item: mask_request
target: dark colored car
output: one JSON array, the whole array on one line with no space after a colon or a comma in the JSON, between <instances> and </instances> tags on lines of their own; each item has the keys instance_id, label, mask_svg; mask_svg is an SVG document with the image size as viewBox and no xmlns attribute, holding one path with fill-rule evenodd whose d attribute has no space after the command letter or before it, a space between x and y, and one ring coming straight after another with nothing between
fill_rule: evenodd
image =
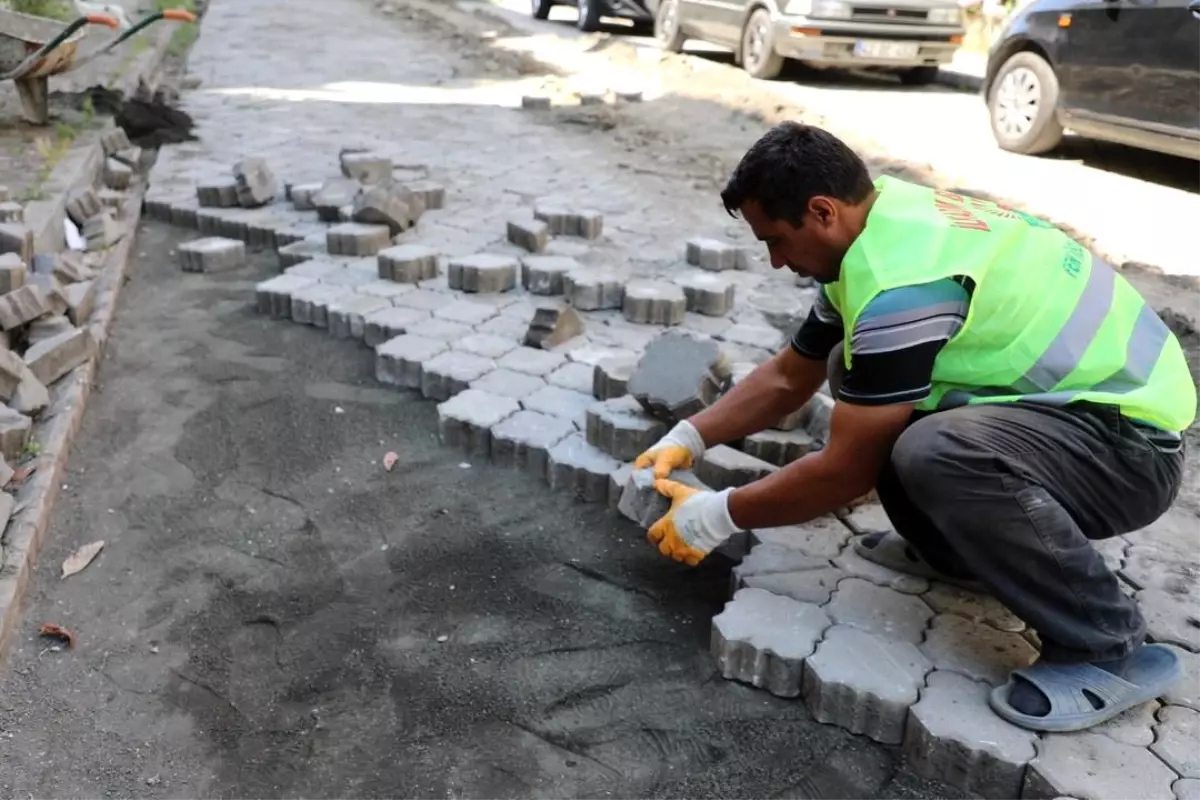
<instances>
[{"instance_id":1,"label":"dark colored car","mask_svg":"<svg viewBox=\"0 0 1200 800\"><path fill-rule=\"evenodd\" d=\"M995 139L1003 149L1026 154L1047 153L1059 144L1065 127L1082 136L1200 160L1200 0L1035 0L1015 13L990 51L983 87Z\"/></svg>"},{"instance_id":2,"label":"dark colored car","mask_svg":"<svg viewBox=\"0 0 1200 800\"><path fill-rule=\"evenodd\" d=\"M614 17L632 20L639 32L648 33L653 29L653 9L647 7L646 3L654 0L531 0L531 11L534 19L547 19L551 9L557 5L575 6L578 10L577 27L582 31L591 32L599 29L602 17Z\"/></svg>"}]
</instances>

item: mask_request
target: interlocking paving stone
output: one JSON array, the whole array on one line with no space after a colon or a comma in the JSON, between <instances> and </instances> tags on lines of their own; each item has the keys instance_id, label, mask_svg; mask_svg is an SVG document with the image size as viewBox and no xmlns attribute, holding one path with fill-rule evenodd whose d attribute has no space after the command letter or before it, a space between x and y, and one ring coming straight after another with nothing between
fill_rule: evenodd
<instances>
[{"instance_id":1,"label":"interlocking paving stone","mask_svg":"<svg viewBox=\"0 0 1200 800\"><path fill-rule=\"evenodd\" d=\"M631 476L633 469L632 464L623 464L611 473L609 479L609 490L607 500L609 509L615 512L619 512L620 501L626 484Z\"/></svg>"},{"instance_id":2,"label":"interlocking paving stone","mask_svg":"<svg viewBox=\"0 0 1200 800\"><path fill-rule=\"evenodd\" d=\"M500 315L476 327L477 332L490 334L511 339L515 342L520 342L526 334L528 326L528 320L512 315L501 313Z\"/></svg>"},{"instance_id":3,"label":"interlocking paving stone","mask_svg":"<svg viewBox=\"0 0 1200 800\"><path fill-rule=\"evenodd\" d=\"M48 387L68 372L91 358L94 350L93 343L87 329L77 329L72 327L62 333L31 345L24 354L24 362L38 381Z\"/></svg>"},{"instance_id":4,"label":"interlocking paving stone","mask_svg":"<svg viewBox=\"0 0 1200 800\"><path fill-rule=\"evenodd\" d=\"M261 313L268 314L276 318L290 319L292 315L292 296L298 290L316 284L315 279L296 275L283 274L258 283L255 288L257 310Z\"/></svg>"},{"instance_id":5,"label":"interlocking paving stone","mask_svg":"<svg viewBox=\"0 0 1200 800\"><path fill-rule=\"evenodd\" d=\"M596 402L592 395L548 385L521 399L522 408L560 417L569 421L582 431L586 426L587 409Z\"/></svg>"},{"instance_id":6,"label":"interlocking paving stone","mask_svg":"<svg viewBox=\"0 0 1200 800\"><path fill-rule=\"evenodd\" d=\"M743 570L745 560L734 572L735 590L744 587L759 588L800 601L823 605L829 602L838 584L846 576L841 570L830 566L828 561L809 557L794 551L782 551L788 557L780 559L778 565L790 562L794 565L803 558L808 563L790 571L774 570L760 572ZM751 555L776 552L775 546L759 544L751 548Z\"/></svg>"},{"instance_id":7,"label":"interlocking paving stone","mask_svg":"<svg viewBox=\"0 0 1200 800\"><path fill-rule=\"evenodd\" d=\"M444 209L446 190L444 186L433 181L426 180L408 181L405 185L408 190L421 197L426 210Z\"/></svg>"},{"instance_id":8,"label":"interlocking paving stone","mask_svg":"<svg viewBox=\"0 0 1200 800\"><path fill-rule=\"evenodd\" d=\"M583 393L590 393L592 389L594 368L586 364L567 362L546 376L546 380L551 385Z\"/></svg>"},{"instance_id":9,"label":"interlocking paving stone","mask_svg":"<svg viewBox=\"0 0 1200 800\"><path fill-rule=\"evenodd\" d=\"M897 744L902 741L909 706L916 702L931 664L911 643L893 640L840 624L836 624L826 631L814 654L806 659L802 687L805 703L818 722L833 724L883 743Z\"/></svg>"},{"instance_id":10,"label":"interlocking paving stone","mask_svg":"<svg viewBox=\"0 0 1200 800\"><path fill-rule=\"evenodd\" d=\"M538 253L544 250L549 240L550 233L548 223L533 218L532 214L522 214L509 219L506 224L507 241L532 253Z\"/></svg>"},{"instance_id":11,"label":"interlocking paving stone","mask_svg":"<svg viewBox=\"0 0 1200 800\"><path fill-rule=\"evenodd\" d=\"M576 310L566 306L536 308L528 328L522 340L523 345L527 347L549 350L559 346L582 333L584 329L584 322Z\"/></svg>"},{"instance_id":12,"label":"interlocking paving stone","mask_svg":"<svg viewBox=\"0 0 1200 800\"><path fill-rule=\"evenodd\" d=\"M363 286L371 284L377 280L372 263L368 260L347 262L340 270L334 272L322 279L323 283L357 289Z\"/></svg>"},{"instance_id":13,"label":"interlocking paving stone","mask_svg":"<svg viewBox=\"0 0 1200 800\"><path fill-rule=\"evenodd\" d=\"M463 447L470 456L490 456L492 443L492 428L520 410L517 401L475 389L467 389L437 406L439 438L444 445Z\"/></svg>"},{"instance_id":14,"label":"interlocking paving stone","mask_svg":"<svg viewBox=\"0 0 1200 800\"><path fill-rule=\"evenodd\" d=\"M435 356L423 364L421 378L421 392L426 399L445 400L467 389L471 383L494 369L496 362L483 357L459 351L448 351Z\"/></svg>"},{"instance_id":15,"label":"interlocking paving stone","mask_svg":"<svg viewBox=\"0 0 1200 800\"><path fill-rule=\"evenodd\" d=\"M188 272L219 272L239 268L246 264L246 248L244 242L218 237L206 237L180 244L178 250L183 271Z\"/></svg>"},{"instance_id":16,"label":"interlocking paving stone","mask_svg":"<svg viewBox=\"0 0 1200 800\"><path fill-rule=\"evenodd\" d=\"M389 306L364 316L364 342L369 346L373 347L408 332L426 322L430 319L429 312L417 309Z\"/></svg>"},{"instance_id":17,"label":"interlocking paving stone","mask_svg":"<svg viewBox=\"0 0 1200 800\"><path fill-rule=\"evenodd\" d=\"M576 431L551 447L548 452L547 479L552 490L570 492L585 502L607 502L609 474L620 466L620 462L587 443L582 433Z\"/></svg>"},{"instance_id":18,"label":"interlocking paving stone","mask_svg":"<svg viewBox=\"0 0 1200 800\"><path fill-rule=\"evenodd\" d=\"M383 279L376 279L355 287L359 293L379 297L386 299L391 303L395 298L414 289L411 285L398 283Z\"/></svg>"},{"instance_id":19,"label":"interlocking paving stone","mask_svg":"<svg viewBox=\"0 0 1200 800\"><path fill-rule=\"evenodd\" d=\"M666 433L666 426L662 422L647 415L635 398L627 396L591 404L586 412L586 433L588 442L621 461L631 461L651 446ZM586 370L586 365L566 365L580 367ZM552 384L555 373L550 376Z\"/></svg>"},{"instance_id":20,"label":"interlocking paving stone","mask_svg":"<svg viewBox=\"0 0 1200 800\"><path fill-rule=\"evenodd\" d=\"M1138 798L1142 800L1174 800L1171 785L1176 775L1146 748L1122 744L1102 734L1083 732L1070 736L1049 736L1041 742L1038 754L1028 765L1021 796L1025 798L1053 798L1065 796L1082 800L1110 800L1114 798Z\"/></svg>"},{"instance_id":21,"label":"interlocking paving stone","mask_svg":"<svg viewBox=\"0 0 1200 800\"><path fill-rule=\"evenodd\" d=\"M955 673L936 670L927 676L927 686L921 693L920 701L910 708L904 742L905 760L918 775L946 782L976 797L1004 799L1019 797L1026 765L1036 754L1037 735L1006 722L992 712L986 701L991 687Z\"/></svg>"},{"instance_id":22,"label":"interlocking paving stone","mask_svg":"<svg viewBox=\"0 0 1200 800\"><path fill-rule=\"evenodd\" d=\"M655 480L652 468L637 470L630 470L617 504L617 509L619 513L647 530L665 514L670 508L670 499L658 492L654 486ZM683 470L672 471L671 479L684 485L703 490L710 488L700 482L691 471Z\"/></svg>"},{"instance_id":23,"label":"interlocking paving stone","mask_svg":"<svg viewBox=\"0 0 1200 800\"><path fill-rule=\"evenodd\" d=\"M1136 599L1146 620L1148 633L1157 642L1170 643L1182 646L1193 651L1200 650L1200 625L1196 624L1197 615L1198 589L1193 589L1187 594L1181 595L1169 590L1151 588L1136 592Z\"/></svg>"},{"instance_id":24,"label":"interlocking paving stone","mask_svg":"<svg viewBox=\"0 0 1200 800\"><path fill-rule=\"evenodd\" d=\"M1200 711L1200 654L1187 651L1175 645L1167 645L1178 655L1183 671L1183 677L1165 694L1163 699L1170 704L1184 706Z\"/></svg>"},{"instance_id":25,"label":"interlocking paving stone","mask_svg":"<svg viewBox=\"0 0 1200 800\"><path fill-rule=\"evenodd\" d=\"M728 365L716 341L682 331L667 331L649 343L628 382L628 391L653 415L671 424L695 414L715 401L728 385L730 375Z\"/></svg>"},{"instance_id":26,"label":"interlocking paving stone","mask_svg":"<svg viewBox=\"0 0 1200 800\"><path fill-rule=\"evenodd\" d=\"M15 462L21 457L29 441L32 428L32 420L28 417L0 404L0 453L5 459Z\"/></svg>"},{"instance_id":27,"label":"interlocking paving stone","mask_svg":"<svg viewBox=\"0 0 1200 800\"><path fill-rule=\"evenodd\" d=\"M1200 713L1193 709L1177 706L1166 706L1158 713L1159 723L1155 728L1156 738L1150 749L1184 778L1200 779Z\"/></svg>"},{"instance_id":28,"label":"interlocking paving stone","mask_svg":"<svg viewBox=\"0 0 1200 800\"><path fill-rule=\"evenodd\" d=\"M501 357L514 349L518 346L515 341L494 335L482 333L472 333L452 343L453 348L485 357L493 360Z\"/></svg>"},{"instance_id":29,"label":"interlocking paving stone","mask_svg":"<svg viewBox=\"0 0 1200 800\"><path fill-rule=\"evenodd\" d=\"M392 177L393 163L390 158L373 152L347 150L340 153L340 164L343 175L364 184L378 184Z\"/></svg>"},{"instance_id":30,"label":"interlocking paving stone","mask_svg":"<svg viewBox=\"0 0 1200 800\"><path fill-rule=\"evenodd\" d=\"M565 290L565 275L581 268L580 263L573 258L563 256L543 255L532 255L521 258L521 283L531 294L547 296L562 295Z\"/></svg>"},{"instance_id":31,"label":"interlocking paving stone","mask_svg":"<svg viewBox=\"0 0 1200 800\"><path fill-rule=\"evenodd\" d=\"M480 324L497 315L497 311L490 306L466 300L459 300L437 309L433 313L433 317L472 326Z\"/></svg>"},{"instance_id":32,"label":"interlocking paving stone","mask_svg":"<svg viewBox=\"0 0 1200 800\"><path fill-rule=\"evenodd\" d=\"M423 365L447 350L448 346L445 342L410 334L405 334L386 341L376 348L376 360L375 364L376 378L382 383L410 389L421 389Z\"/></svg>"},{"instance_id":33,"label":"interlocking paving stone","mask_svg":"<svg viewBox=\"0 0 1200 800\"><path fill-rule=\"evenodd\" d=\"M388 228L390 236L394 237L416 224L425 209L423 199L398 184L389 187L379 186L369 187L356 197L353 204L352 219L356 222L367 224L384 225Z\"/></svg>"},{"instance_id":34,"label":"interlocking paving stone","mask_svg":"<svg viewBox=\"0 0 1200 800\"><path fill-rule=\"evenodd\" d=\"M305 239L293 242L278 248L277 253L281 268L286 269L303 264L321 256L328 255L323 234L320 241Z\"/></svg>"},{"instance_id":35,"label":"interlocking paving stone","mask_svg":"<svg viewBox=\"0 0 1200 800\"><path fill-rule=\"evenodd\" d=\"M521 346L515 349L496 361L498 367L543 378L547 376L566 362L566 357L559 353L547 351L535 348Z\"/></svg>"},{"instance_id":36,"label":"interlocking paving stone","mask_svg":"<svg viewBox=\"0 0 1200 800\"><path fill-rule=\"evenodd\" d=\"M859 578L849 578L840 582L827 609L828 614L835 622L864 630L887 639L915 644L921 642L929 619L933 616L933 611L918 597L900 593Z\"/></svg>"},{"instance_id":37,"label":"interlocking paving stone","mask_svg":"<svg viewBox=\"0 0 1200 800\"><path fill-rule=\"evenodd\" d=\"M930 589L929 581L920 577L904 574L863 559L852 547L848 547L832 560L834 564L850 576L862 578L882 587L890 588L903 593L912 594L921 594Z\"/></svg>"},{"instance_id":38,"label":"interlocking paving stone","mask_svg":"<svg viewBox=\"0 0 1200 800\"><path fill-rule=\"evenodd\" d=\"M552 447L576 432L573 424L560 418L527 410L518 410L491 429L491 455L493 462L516 467L547 480L549 451Z\"/></svg>"},{"instance_id":39,"label":"interlocking paving stone","mask_svg":"<svg viewBox=\"0 0 1200 800\"><path fill-rule=\"evenodd\" d=\"M744 586L747 580L774 574L786 574L826 569L833 569L828 559L813 557L776 543L753 542L748 554L731 572L731 595ZM827 598L817 604L823 604Z\"/></svg>"},{"instance_id":40,"label":"interlocking paving stone","mask_svg":"<svg viewBox=\"0 0 1200 800\"><path fill-rule=\"evenodd\" d=\"M672 283L661 281L639 279L629 281L625 286L622 307L625 319L636 324L678 325L683 322L687 306L686 296L682 288Z\"/></svg>"},{"instance_id":41,"label":"interlocking paving stone","mask_svg":"<svg viewBox=\"0 0 1200 800\"><path fill-rule=\"evenodd\" d=\"M320 220L324 222L337 222L341 219L339 212L343 208L351 205L363 188L358 181L344 178L336 178L324 182L321 187L312 197L312 202Z\"/></svg>"},{"instance_id":42,"label":"interlocking paving stone","mask_svg":"<svg viewBox=\"0 0 1200 800\"><path fill-rule=\"evenodd\" d=\"M406 244L387 248L379 252L377 256L378 274L380 278L402 283L412 283L437 278L439 271L437 250L418 244Z\"/></svg>"},{"instance_id":43,"label":"interlocking paving stone","mask_svg":"<svg viewBox=\"0 0 1200 800\"><path fill-rule=\"evenodd\" d=\"M1200 800L1200 780L1194 779L1185 779L1181 778L1172 785L1176 800Z\"/></svg>"},{"instance_id":44,"label":"interlocking paving stone","mask_svg":"<svg viewBox=\"0 0 1200 800\"><path fill-rule=\"evenodd\" d=\"M686 296L687 311L713 317L723 317L733 308L736 288L732 282L720 276L707 272L689 272L674 279L674 282L682 288Z\"/></svg>"},{"instance_id":45,"label":"interlocking paving stone","mask_svg":"<svg viewBox=\"0 0 1200 800\"><path fill-rule=\"evenodd\" d=\"M447 271L447 280L450 288L472 293L497 293L511 291L516 285L518 262L511 257L491 254L477 254L449 260Z\"/></svg>"},{"instance_id":46,"label":"interlocking paving stone","mask_svg":"<svg viewBox=\"0 0 1200 800\"><path fill-rule=\"evenodd\" d=\"M775 543L810 556L831 559L838 555L847 544L850 538L850 530L834 516L824 516L803 524L755 530L752 534L757 541Z\"/></svg>"},{"instance_id":47,"label":"interlocking paving stone","mask_svg":"<svg viewBox=\"0 0 1200 800\"><path fill-rule=\"evenodd\" d=\"M1102 734L1123 744L1139 746L1150 746L1155 740L1154 726L1157 722L1157 715L1162 706L1158 701L1151 701L1132 708L1101 724L1088 729L1090 733ZM1074 735L1072 734L1043 734L1043 738L1062 735Z\"/></svg>"},{"instance_id":48,"label":"interlocking paving stone","mask_svg":"<svg viewBox=\"0 0 1200 800\"><path fill-rule=\"evenodd\" d=\"M197 185L196 190L196 198L200 207L233 207L238 205L237 183L233 178ZM100 209L96 208L91 213L95 213Z\"/></svg>"},{"instance_id":49,"label":"interlocking paving stone","mask_svg":"<svg viewBox=\"0 0 1200 800\"><path fill-rule=\"evenodd\" d=\"M353 294L352 289L323 282L297 290L292 296L292 318L295 322L322 328L328 328L327 310L329 306Z\"/></svg>"},{"instance_id":50,"label":"interlocking paving stone","mask_svg":"<svg viewBox=\"0 0 1200 800\"><path fill-rule=\"evenodd\" d=\"M715 239L698 237L690 240L686 243L685 256L687 263L694 265L706 270L717 271L744 269L748 268L748 258L743 248Z\"/></svg>"},{"instance_id":51,"label":"interlocking paving stone","mask_svg":"<svg viewBox=\"0 0 1200 800\"><path fill-rule=\"evenodd\" d=\"M777 286L772 286L765 290L752 293L747 297L747 304L760 314L766 322L786 335L793 333L806 318L817 294L816 290Z\"/></svg>"},{"instance_id":52,"label":"interlocking paving stone","mask_svg":"<svg viewBox=\"0 0 1200 800\"><path fill-rule=\"evenodd\" d=\"M470 326L442 319L432 318L414 326L414 332L427 338L443 340L450 344L462 339L471 334L472 330Z\"/></svg>"},{"instance_id":53,"label":"interlocking paving stone","mask_svg":"<svg viewBox=\"0 0 1200 800\"><path fill-rule=\"evenodd\" d=\"M455 295L424 289L418 289L395 297L393 303L398 307L404 307L420 309L431 313L456 301Z\"/></svg>"},{"instance_id":54,"label":"interlocking paving stone","mask_svg":"<svg viewBox=\"0 0 1200 800\"><path fill-rule=\"evenodd\" d=\"M764 590L749 588L738 591L720 614L713 617L710 650L723 677L752 685L782 697L795 697L800 694L805 660L814 652L817 642L832 622L819 607L774 595Z\"/></svg>"},{"instance_id":55,"label":"interlocking paving stone","mask_svg":"<svg viewBox=\"0 0 1200 800\"><path fill-rule=\"evenodd\" d=\"M278 180L262 158L246 158L236 164L232 170L236 184L236 195L238 203L243 207L252 208L263 206L275 198L279 188Z\"/></svg>"},{"instance_id":56,"label":"interlocking paving stone","mask_svg":"<svg viewBox=\"0 0 1200 800\"><path fill-rule=\"evenodd\" d=\"M547 385L544 379L502 368L497 368L471 383L471 387L480 389L495 394L520 400Z\"/></svg>"},{"instance_id":57,"label":"interlocking paving stone","mask_svg":"<svg viewBox=\"0 0 1200 800\"><path fill-rule=\"evenodd\" d=\"M624 297L625 279L616 273L583 269L571 272L564 276L564 296L577 310L586 311L608 309L617 309L622 307Z\"/></svg>"},{"instance_id":58,"label":"interlocking paving stone","mask_svg":"<svg viewBox=\"0 0 1200 800\"><path fill-rule=\"evenodd\" d=\"M387 300L369 295L354 294L330 305L328 309L328 326L330 334L336 338L349 339L363 339L365 335L365 316L392 307Z\"/></svg>"},{"instance_id":59,"label":"interlocking paving stone","mask_svg":"<svg viewBox=\"0 0 1200 800\"><path fill-rule=\"evenodd\" d=\"M744 437L742 450L747 454L777 466L784 466L817 449L815 440L805 430L767 430Z\"/></svg>"},{"instance_id":60,"label":"interlocking paving stone","mask_svg":"<svg viewBox=\"0 0 1200 800\"><path fill-rule=\"evenodd\" d=\"M1037 652L1020 634L1000 631L976 624L965 618L952 614L938 614L919 647L938 669L953 671L994 686L1002 684L1013 670L1027 666L1035 660Z\"/></svg>"},{"instance_id":61,"label":"interlocking paving stone","mask_svg":"<svg viewBox=\"0 0 1200 800\"><path fill-rule=\"evenodd\" d=\"M1025 629L1025 623L1017 617L995 598L989 595L970 591L935 581L921 597L937 612L954 614L1001 631L1019 633Z\"/></svg>"},{"instance_id":62,"label":"interlocking paving stone","mask_svg":"<svg viewBox=\"0 0 1200 800\"><path fill-rule=\"evenodd\" d=\"M779 349L784 343L784 336L780 331L774 328L760 325L737 323L724 330L720 338L724 341L739 345L749 346L773 353Z\"/></svg>"},{"instance_id":63,"label":"interlocking paving stone","mask_svg":"<svg viewBox=\"0 0 1200 800\"><path fill-rule=\"evenodd\" d=\"M637 356L617 356L601 359L593 368L592 392L594 397L600 400L605 400L622 396L627 394L627 384L637 363Z\"/></svg>"},{"instance_id":64,"label":"interlocking paving stone","mask_svg":"<svg viewBox=\"0 0 1200 800\"><path fill-rule=\"evenodd\" d=\"M370 224L355 222L344 222L330 228L327 232L326 246L330 254L352 256L376 256L391 245L391 234L387 225Z\"/></svg>"},{"instance_id":65,"label":"interlocking paving stone","mask_svg":"<svg viewBox=\"0 0 1200 800\"><path fill-rule=\"evenodd\" d=\"M565 354L569 361L593 367L605 360L612 358L630 358L636 360L637 354L627 348L618 348L596 343L585 336L568 341L554 349L559 352Z\"/></svg>"},{"instance_id":66,"label":"interlocking paving stone","mask_svg":"<svg viewBox=\"0 0 1200 800\"><path fill-rule=\"evenodd\" d=\"M707 449L699 464L695 466L698 476L707 484L718 490L743 486L775 472L779 469L774 465L725 445L718 445Z\"/></svg>"},{"instance_id":67,"label":"interlocking paving stone","mask_svg":"<svg viewBox=\"0 0 1200 800\"><path fill-rule=\"evenodd\" d=\"M882 505L874 503L857 506L845 517L845 522L858 534L889 531L893 530L893 526Z\"/></svg>"}]
</instances>

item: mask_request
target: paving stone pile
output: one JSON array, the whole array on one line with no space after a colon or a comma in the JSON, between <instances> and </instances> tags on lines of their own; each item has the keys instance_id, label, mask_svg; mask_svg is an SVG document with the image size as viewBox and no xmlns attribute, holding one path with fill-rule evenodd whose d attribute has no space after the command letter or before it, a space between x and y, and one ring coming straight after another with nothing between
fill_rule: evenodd
<instances>
[{"instance_id":1,"label":"paving stone pile","mask_svg":"<svg viewBox=\"0 0 1200 800\"><path fill-rule=\"evenodd\" d=\"M149 215L279 256L281 274L256 286L257 310L374 348L377 380L438 402L438 436L465 456L520 470L586 502L602 502L647 528L669 507L645 473L633 471L631 460L678 419L704 408L779 349L806 313L816 290L764 272L741 246L711 238L693 238L670 260L633 263L620 244L621 232L605 233L603 214L556 199L497 209L474 208L463 193L432 181L424 168L401 167L367 150L341 153L342 175L290 184L282 197L252 210L230 202L222 166L200 159L202 144L164 149L157 173L178 178L146 195ZM1196 797L1200 791L1200 763L1194 746L1200 723L1200 637L1196 576L1200 570L1184 517L1169 516L1143 532L1105 544L1106 554L1145 608L1152 638L1178 646L1191 673L1175 693L1084 734L1036 735L1004 723L986 707L987 690L1037 655L1037 637L994 599L886 570L855 555L853 538L891 526L879 505L869 499L855 508L804 525L754 531L721 549L735 559L730 602L713 621L711 650L722 675L804 703L818 720L901 747L914 770L981 797ZM716 489L744 485L824 445L833 399L820 394L768 430L729 446L714 447L679 481ZM425 207L402 227L353 220L355 202L376 186L396 197L421 197Z\"/></svg>"}]
</instances>

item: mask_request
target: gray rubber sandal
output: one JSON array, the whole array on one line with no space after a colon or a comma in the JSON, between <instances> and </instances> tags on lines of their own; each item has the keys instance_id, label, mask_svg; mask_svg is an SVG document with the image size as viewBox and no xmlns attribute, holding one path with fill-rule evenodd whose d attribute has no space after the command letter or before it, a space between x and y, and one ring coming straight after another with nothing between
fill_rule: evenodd
<instances>
[{"instance_id":1,"label":"gray rubber sandal","mask_svg":"<svg viewBox=\"0 0 1200 800\"><path fill-rule=\"evenodd\" d=\"M902 537L894 531L888 531L867 534L856 539L854 546L856 553L866 560L901 573L943 582L974 592L982 592L986 591L982 583L972 580L951 577L935 569Z\"/></svg>"},{"instance_id":2,"label":"gray rubber sandal","mask_svg":"<svg viewBox=\"0 0 1200 800\"><path fill-rule=\"evenodd\" d=\"M1083 730L1105 722L1127 710L1161 696L1178 680L1182 672L1178 656L1163 645L1152 644L1143 646L1131 656L1123 678L1090 664L1053 664L1040 662L1013 672L1006 684L993 690L989 698L989 705L999 716L1015 725L1035 731L1066 732ZM1029 715L1018 711L1009 704L1008 697L1018 678L1025 680L1044 695L1051 710L1044 716Z\"/></svg>"}]
</instances>

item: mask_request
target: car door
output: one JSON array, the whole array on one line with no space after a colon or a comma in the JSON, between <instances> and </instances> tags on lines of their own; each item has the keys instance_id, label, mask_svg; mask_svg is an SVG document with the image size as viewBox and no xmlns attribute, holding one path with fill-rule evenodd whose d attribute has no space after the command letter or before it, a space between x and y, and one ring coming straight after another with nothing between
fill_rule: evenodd
<instances>
[{"instance_id":1,"label":"car door","mask_svg":"<svg viewBox=\"0 0 1200 800\"><path fill-rule=\"evenodd\" d=\"M681 8L685 8L685 18L689 32L707 42L732 47L736 45L739 38L739 33L730 33L730 20L740 20L746 13L746 0L680 0Z\"/></svg>"}]
</instances>

